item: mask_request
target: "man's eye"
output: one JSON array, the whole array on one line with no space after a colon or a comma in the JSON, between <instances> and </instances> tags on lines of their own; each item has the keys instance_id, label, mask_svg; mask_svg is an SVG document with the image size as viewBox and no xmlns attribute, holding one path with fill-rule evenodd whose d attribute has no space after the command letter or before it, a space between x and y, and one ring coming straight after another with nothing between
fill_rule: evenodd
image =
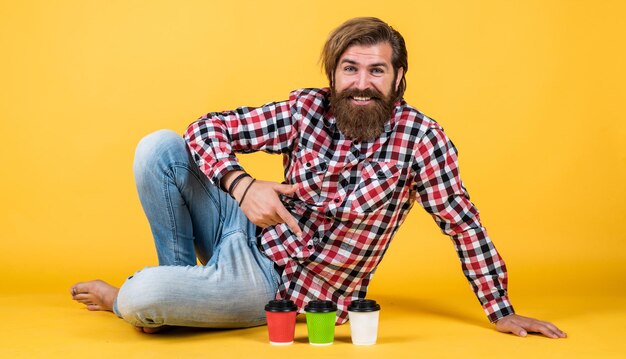
<instances>
[{"instance_id":1,"label":"man's eye","mask_svg":"<svg viewBox=\"0 0 626 359\"><path fill-rule=\"evenodd\" d=\"M375 68L370 71L374 74L382 74L385 72L380 68Z\"/></svg>"},{"instance_id":2,"label":"man's eye","mask_svg":"<svg viewBox=\"0 0 626 359\"><path fill-rule=\"evenodd\" d=\"M348 72L352 72L356 71L356 68L352 66L346 66L345 68L344 66L344 71Z\"/></svg>"}]
</instances>

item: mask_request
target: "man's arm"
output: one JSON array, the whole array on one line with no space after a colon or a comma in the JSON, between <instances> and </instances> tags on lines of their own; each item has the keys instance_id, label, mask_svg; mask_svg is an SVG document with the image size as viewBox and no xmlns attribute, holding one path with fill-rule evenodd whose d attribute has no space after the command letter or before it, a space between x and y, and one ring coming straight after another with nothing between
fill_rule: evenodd
<instances>
[{"instance_id":1,"label":"man's arm","mask_svg":"<svg viewBox=\"0 0 626 359\"><path fill-rule=\"evenodd\" d=\"M291 110L294 99L293 94L290 101L270 103L258 108L242 107L233 111L209 113L190 125L184 135L186 141L193 157L200 169L216 185L227 190L235 179L244 171L235 154L236 152L247 153L257 151L263 151L271 153L282 153L290 150L297 136L297 126L292 121ZM238 201L243 212L256 225L263 227L279 223L287 223L294 233L300 235L301 231L296 221L280 202L278 194L292 194L295 190L294 186L262 181L254 181L250 176L239 180L229 194Z\"/></svg>"},{"instance_id":2,"label":"man's arm","mask_svg":"<svg viewBox=\"0 0 626 359\"><path fill-rule=\"evenodd\" d=\"M208 113L189 125L184 135L185 140L195 161L201 170L215 185L219 185L224 175L234 170L243 170L235 154L262 151L270 153L284 153L290 149L298 135L296 125L291 114L292 103L296 100L292 98L288 101L269 103L260 107L241 107L233 111L217 112Z\"/></svg>"},{"instance_id":3,"label":"man's arm","mask_svg":"<svg viewBox=\"0 0 626 359\"><path fill-rule=\"evenodd\" d=\"M415 189L419 203L431 214L443 232L452 238L465 275L482 305L490 321L496 323L497 330L524 336L526 331L539 332L550 337L564 337L564 333L550 323L516 315L507 295L507 272L505 264L481 224L478 211L470 201L469 196L462 183L459 172L456 149L440 127L433 126L421 140L416 157L415 169L418 173Z\"/></svg>"}]
</instances>

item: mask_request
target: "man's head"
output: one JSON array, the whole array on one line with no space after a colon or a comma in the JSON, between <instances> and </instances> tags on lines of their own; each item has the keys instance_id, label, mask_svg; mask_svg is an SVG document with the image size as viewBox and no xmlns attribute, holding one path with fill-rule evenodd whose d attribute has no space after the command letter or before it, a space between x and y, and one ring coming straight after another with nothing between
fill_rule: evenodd
<instances>
[{"instance_id":1,"label":"man's head","mask_svg":"<svg viewBox=\"0 0 626 359\"><path fill-rule=\"evenodd\" d=\"M407 53L404 41L401 35L387 24L376 18L356 18L346 22L331 33L324 47L321 60L330 82L331 92L331 104L334 109L338 128L346 135L356 140L366 140L375 138L382 132L385 122L389 120L395 101L402 98L406 85L405 74L408 68Z\"/></svg>"}]
</instances>

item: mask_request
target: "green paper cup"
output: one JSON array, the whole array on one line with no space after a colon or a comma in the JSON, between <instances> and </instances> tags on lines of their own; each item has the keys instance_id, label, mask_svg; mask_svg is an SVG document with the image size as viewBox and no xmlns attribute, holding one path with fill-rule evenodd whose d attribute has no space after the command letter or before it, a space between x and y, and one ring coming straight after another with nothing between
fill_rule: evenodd
<instances>
[{"instance_id":1,"label":"green paper cup","mask_svg":"<svg viewBox=\"0 0 626 359\"><path fill-rule=\"evenodd\" d=\"M334 337L336 313L337 307L332 301L315 300L309 302L305 308L309 343L312 345L323 346L333 344Z\"/></svg>"}]
</instances>

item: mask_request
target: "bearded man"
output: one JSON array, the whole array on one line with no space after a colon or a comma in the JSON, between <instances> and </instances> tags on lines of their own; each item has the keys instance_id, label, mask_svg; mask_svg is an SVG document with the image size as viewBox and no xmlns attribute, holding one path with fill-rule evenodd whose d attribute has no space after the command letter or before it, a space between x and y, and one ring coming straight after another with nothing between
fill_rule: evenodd
<instances>
[{"instance_id":1,"label":"bearded man","mask_svg":"<svg viewBox=\"0 0 626 359\"><path fill-rule=\"evenodd\" d=\"M459 176L456 150L439 124L403 101L408 68L407 51L401 34L377 18L355 18L341 25L329 36L322 53L322 62L330 83L330 88L297 90L290 94L289 100L269 103L258 108L242 107L232 111L209 113L190 125L182 138L172 131L160 131L144 137L137 148L134 170L139 196L152 230L160 266L143 269L131 276L119 290L102 281L80 282L71 288L73 299L85 304L91 310L110 310L147 334L166 326L183 326L225 328L254 326L265 324L264 305L273 298L292 299L301 311L309 300L331 300L338 305L336 321L339 325L347 320L347 308L352 300L364 298L371 278L393 238L415 201L431 214L444 233L453 240L465 274L490 321L496 323L497 330L523 336L531 330L556 339L566 335L552 324L515 314L507 294L506 266L489 238ZM279 184L255 179L244 171L235 154L258 151L283 155L285 181Z\"/></svg>"}]
</instances>

